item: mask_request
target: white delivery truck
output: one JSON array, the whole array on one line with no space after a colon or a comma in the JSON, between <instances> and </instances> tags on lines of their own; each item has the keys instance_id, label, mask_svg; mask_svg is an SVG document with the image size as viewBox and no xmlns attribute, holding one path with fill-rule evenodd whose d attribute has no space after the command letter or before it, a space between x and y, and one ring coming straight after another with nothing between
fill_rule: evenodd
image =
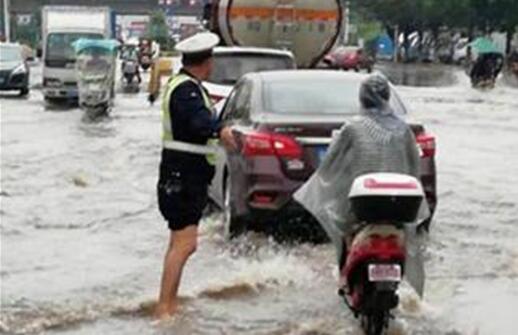
<instances>
[{"instance_id":1,"label":"white delivery truck","mask_svg":"<svg viewBox=\"0 0 518 335\"><path fill-rule=\"evenodd\" d=\"M45 6L42 10L43 61L43 92L46 100L73 99L78 98L75 65L75 55L72 43L81 38L103 39L112 37L113 27L114 22L112 12L108 7L53 6L52 6Z\"/></svg>"}]
</instances>

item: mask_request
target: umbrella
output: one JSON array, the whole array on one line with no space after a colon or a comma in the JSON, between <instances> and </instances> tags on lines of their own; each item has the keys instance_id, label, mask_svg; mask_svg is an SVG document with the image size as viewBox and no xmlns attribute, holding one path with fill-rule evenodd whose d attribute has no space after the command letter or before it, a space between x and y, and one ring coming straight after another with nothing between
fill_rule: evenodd
<instances>
[{"instance_id":1,"label":"umbrella","mask_svg":"<svg viewBox=\"0 0 518 335\"><path fill-rule=\"evenodd\" d=\"M474 41L469 44L472 48L476 50L478 54L482 54L495 53L501 54L501 51L494 45L492 41L486 38L482 37L475 39Z\"/></svg>"}]
</instances>

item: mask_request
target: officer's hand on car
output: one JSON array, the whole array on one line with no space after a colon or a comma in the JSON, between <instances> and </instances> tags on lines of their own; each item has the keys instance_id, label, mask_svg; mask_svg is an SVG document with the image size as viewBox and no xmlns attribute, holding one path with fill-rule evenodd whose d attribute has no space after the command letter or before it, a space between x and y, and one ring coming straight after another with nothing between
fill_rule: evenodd
<instances>
[{"instance_id":1,"label":"officer's hand on car","mask_svg":"<svg viewBox=\"0 0 518 335\"><path fill-rule=\"evenodd\" d=\"M237 151L237 144L231 127L227 126L222 128L219 134L220 140L226 149L230 151Z\"/></svg>"}]
</instances>

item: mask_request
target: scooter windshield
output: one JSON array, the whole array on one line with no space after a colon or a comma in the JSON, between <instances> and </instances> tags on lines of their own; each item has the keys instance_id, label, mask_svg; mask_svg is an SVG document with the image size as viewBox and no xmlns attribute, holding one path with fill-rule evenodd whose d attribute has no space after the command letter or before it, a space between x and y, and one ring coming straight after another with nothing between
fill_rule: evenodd
<instances>
[{"instance_id":1,"label":"scooter windshield","mask_svg":"<svg viewBox=\"0 0 518 335\"><path fill-rule=\"evenodd\" d=\"M82 53L78 57L76 65L80 105L95 106L105 105L110 99L115 76L115 59L110 55L103 55L86 53Z\"/></svg>"}]
</instances>

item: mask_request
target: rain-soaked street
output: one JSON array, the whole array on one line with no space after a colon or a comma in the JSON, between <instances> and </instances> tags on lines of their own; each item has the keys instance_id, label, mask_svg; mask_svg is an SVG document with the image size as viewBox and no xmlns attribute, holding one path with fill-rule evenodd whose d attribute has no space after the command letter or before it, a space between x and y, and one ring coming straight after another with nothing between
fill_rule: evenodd
<instances>
[{"instance_id":1,"label":"rain-soaked street","mask_svg":"<svg viewBox=\"0 0 518 335\"><path fill-rule=\"evenodd\" d=\"M131 95L118 94L111 118L99 123L84 123L80 109L46 110L40 90L34 89L27 100L4 95L0 98L1 118L1 304L0 333L94 334L361 334L359 324L341 303L336 293L337 275L331 245L280 245L262 236L253 236L230 242L223 238L221 217L217 214L203 219L199 250L187 266L180 291L183 301L182 311L168 324L153 324L149 311L156 297L168 232L157 209L155 190L160 152L160 118L158 104L150 108L145 94ZM424 300L420 301L406 286L401 289L402 301L390 334L451 334L516 335L516 307L518 303L518 124L518 90L500 83L492 92L473 91L461 70L453 70L449 85L438 87L399 87L400 93L411 109L410 119L424 123L438 139L439 206L429 239L426 259L427 281ZM36 72L34 83L40 81Z\"/></svg>"}]
</instances>

